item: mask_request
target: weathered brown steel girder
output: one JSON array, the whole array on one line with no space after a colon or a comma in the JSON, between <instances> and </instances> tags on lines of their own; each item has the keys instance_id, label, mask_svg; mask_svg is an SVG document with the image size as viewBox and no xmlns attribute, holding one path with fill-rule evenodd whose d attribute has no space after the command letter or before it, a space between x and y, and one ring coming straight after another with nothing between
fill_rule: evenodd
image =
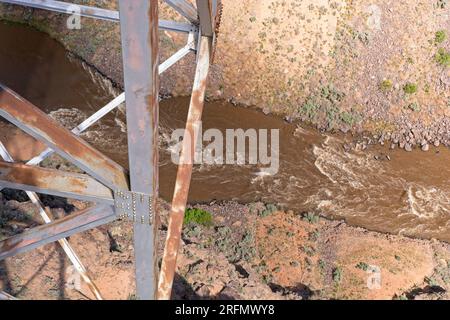
<instances>
[{"instance_id":1,"label":"weathered brown steel girder","mask_svg":"<svg viewBox=\"0 0 450 320\"><path fill-rule=\"evenodd\" d=\"M207 76L208 77L212 38L208 37L202 37L200 43L198 55L199 55L193 89L188 116L184 141L182 148L180 163L178 170L168 227L168 231L162 263L158 287L158 299L165 300L170 299L175 272L178 253L181 237L184 215L186 207L191 180L195 150L195 144L190 141L197 141L196 137L198 133L196 126L201 119L203 110Z\"/></svg>"},{"instance_id":2,"label":"weathered brown steel girder","mask_svg":"<svg viewBox=\"0 0 450 320\"><path fill-rule=\"evenodd\" d=\"M70 161L89 174L111 188L117 188L128 189L128 180L126 171L119 165L88 144L88 143L65 128L38 108L13 91L0 84L0 116L14 124L24 131L47 145L63 157Z\"/></svg>"},{"instance_id":3,"label":"weathered brown steel girder","mask_svg":"<svg viewBox=\"0 0 450 320\"><path fill-rule=\"evenodd\" d=\"M137 293L139 299L155 299L158 269L156 264L158 223L154 216L156 201L158 194L158 152L159 78L158 74L159 60L158 12L158 1L151 1L141 0L137 1L119 0L119 6L121 17L121 32L123 53L128 143L131 191L150 195L153 202L153 207L147 208L133 204L135 261Z\"/></svg>"},{"instance_id":4,"label":"weathered brown steel girder","mask_svg":"<svg viewBox=\"0 0 450 320\"><path fill-rule=\"evenodd\" d=\"M20 253L26 252L49 243L51 243L70 236L102 225L114 221L115 217L115 212L111 206L103 205L99 205L92 208L87 209L73 214L49 224L43 225L29 230L0 242L0 260L2 260Z\"/></svg>"},{"instance_id":5,"label":"weathered brown steel girder","mask_svg":"<svg viewBox=\"0 0 450 320\"><path fill-rule=\"evenodd\" d=\"M24 190L47 194L57 196L77 199L85 201L99 202L112 205L114 204L113 191L87 175L74 173L51 169L24 165L17 163L11 163L0 161L0 184L4 187Z\"/></svg>"}]
</instances>

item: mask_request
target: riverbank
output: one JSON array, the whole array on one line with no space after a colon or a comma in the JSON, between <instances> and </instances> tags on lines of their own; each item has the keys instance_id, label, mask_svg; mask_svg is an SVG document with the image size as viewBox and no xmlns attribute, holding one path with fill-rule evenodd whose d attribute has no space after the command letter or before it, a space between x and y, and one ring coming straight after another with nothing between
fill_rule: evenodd
<instances>
[{"instance_id":1,"label":"riverbank","mask_svg":"<svg viewBox=\"0 0 450 320\"><path fill-rule=\"evenodd\" d=\"M399 236L384 235L359 228L350 227L343 222L326 220L317 216L278 211L275 207L257 203L244 205L233 202L196 206L199 213L184 226L173 299L449 299L450 279L450 245L437 241L417 240ZM132 235L132 227L129 223L117 221L109 225L70 237L70 242L89 271L104 297L110 299L135 299ZM21 299L88 299L93 298L84 283L79 290L70 285L70 264L57 244L51 244L28 253L19 255L1 262L1 274L0 287ZM38 214L31 203L14 200L7 194L1 196L0 203L2 211L2 236L11 235L37 224ZM82 202L57 200L44 197L44 204L52 206L52 213L56 216L63 216L67 211L86 207ZM165 239L168 205L163 204L160 239ZM160 254L162 250L163 241L160 241Z\"/></svg>"},{"instance_id":2,"label":"riverbank","mask_svg":"<svg viewBox=\"0 0 450 320\"><path fill-rule=\"evenodd\" d=\"M303 1L298 5L289 0L283 5L269 1L246 1L238 4L225 0L225 8L215 64L212 68L208 93L209 99L225 99L239 104L256 106L265 112L284 116L287 121L308 121L322 131L351 131L356 134L367 132L376 143L387 143L407 151L417 148L427 151L431 146L450 145L450 72L445 58L450 48L449 34L450 28L450 6L422 0L416 0L412 3L381 1L375 6L368 0L357 4L351 1ZM83 19L81 30L68 30L61 15L14 6L0 6L0 17L28 24L48 33L63 44L66 48L97 68L100 72L121 87L122 77L119 26L112 23ZM189 57L167 72L161 79L161 93L176 96L189 94L193 75L193 57ZM165 59L184 43L184 37L161 31L161 60ZM117 9L115 2L108 3L93 0L82 3ZM161 5L161 17L178 18L173 11ZM406 20L409 28L403 28Z\"/></svg>"}]
</instances>

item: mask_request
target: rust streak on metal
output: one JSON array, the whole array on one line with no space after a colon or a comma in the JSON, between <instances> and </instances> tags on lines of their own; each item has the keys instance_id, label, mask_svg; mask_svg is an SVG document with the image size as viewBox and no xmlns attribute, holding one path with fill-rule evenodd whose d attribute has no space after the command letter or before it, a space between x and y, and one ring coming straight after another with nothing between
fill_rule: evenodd
<instances>
[{"instance_id":1,"label":"rust streak on metal","mask_svg":"<svg viewBox=\"0 0 450 320\"><path fill-rule=\"evenodd\" d=\"M9 89L0 84L0 115L9 121L17 125L23 130L37 139L47 144L49 147L59 149L62 156L69 157L84 170L94 172L106 183L112 186L116 185L122 188L128 189L128 184L126 172L123 168L58 123L36 107Z\"/></svg>"},{"instance_id":2,"label":"rust streak on metal","mask_svg":"<svg viewBox=\"0 0 450 320\"><path fill-rule=\"evenodd\" d=\"M154 222L156 214L154 206L158 195L158 128L159 56L158 9L159 0L120 0L119 5L121 25L121 33L126 101L126 109L131 191L152 195L153 207L143 208L138 208L135 213L137 217L134 226L134 237L136 280L136 293L141 300L154 299L156 295L157 272L156 245L157 227L156 223L142 223L141 217L147 217Z\"/></svg>"},{"instance_id":3,"label":"rust streak on metal","mask_svg":"<svg viewBox=\"0 0 450 320\"><path fill-rule=\"evenodd\" d=\"M17 251L24 252L30 249L26 249L37 243L42 243L42 245L53 242L68 236L66 233L74 234L77 229L95 222L110 218L113 219L114 213L111 207L107 206L98 206L93 208L89 208L63 218L49 224L42 225L7 239L0 242L0 260L4 259L12 255L16 254ZM51 241L47 239L53 239Z\"/></svg>"},{"instance_id":4,"label":"rust streak on metal","mask_svg":"<svg viewBox=\"0 0 450 320\"><path fill-rule=\"evenodd\" d=\"M201 120L204 103L204 99L206 88L206 80L208 76L211 46L211 39L203 36L200 42L199 57L194 85L188 116L184 141L181 154L181 161L178 170L172 205L172 209L169 219L168 231L162 263L158 287L158 299L163 300L169 300L171 296L172 285L175 273L178 252L180 243L184 214L188 197L192 173L195 150L195 142L189 143L190 139L187 137L194 137L196 123Z\"/></svg>"},{"instance_id":5,"label":"rust streak on metal","mask_svg":"<svg viewBox=\"0 0 450 320\"><path fill-rule=\"evenodd\" d=\"M38 189L39 192L57 195L65 195L74 197L83 196L101 200L107 202L113 202L113 194L111 190L87 175L67 172L51 169L30 166L22 164L6 162L0 161L0 181L13 187L16 186L25 188L27 190Z\"/></svg>"},{"instance_id":6,"label":"rust streak on metal","mask_svg":"<svg viewBox=\"0 0 450 320\"><path fill-rule=\"evenodd\" d=\"M32 185L38 185L49 188L54 183L54 179L59 177L56 170L52 170L43 168L36 168L20 164L13 164L5 162L0 162L0 178L4 180L21 182L21 184ZM75 192L81 192L86 189L88 181L86 176L82 176L68 175L67 183L70 184L71 189Z\"/></svg>"},{"instance_id":7,"label":"rust streak on metal","mask_svg":"<svg viewBox=\"0 0 450 320\"><path fill-rule=\"evenodd\" d=\"M202 35L205 36L211 37L214 35L215 27L215 15L216 13L214 12L212 0L196 0L198 13L199 13L200 25Z\"/></svg>"},{"instance_id":8,"label":"rust streak on metal","mask_svg":"<svg viewBox=\"0 0 450 320\"><path fill-rule=\"evenodd\" d=\"M151 94L147 96L146 103L151 118L152 138L152 147L153 153L151 154L152 160L152 180L149 184L153 187L147 192L152 193L153 203L153 214L154 218L153 225L153 245L158 247L159 214L158 213L159 181L159 144L159 89L160 85L159 68L159 58L160 54L159 49L159 30L158 26L159 12L158 0L153 0L157 3L149 10L149 22L150 26L149 39L150 48L152 52L151 56L152 76L153 81L151 89ZM157 294L158 268L157 264L158 258L158 251L155 247L153 252L154 270L153 277L154 285L153 298L156 298Z\"/></svg>"}]
</instances>

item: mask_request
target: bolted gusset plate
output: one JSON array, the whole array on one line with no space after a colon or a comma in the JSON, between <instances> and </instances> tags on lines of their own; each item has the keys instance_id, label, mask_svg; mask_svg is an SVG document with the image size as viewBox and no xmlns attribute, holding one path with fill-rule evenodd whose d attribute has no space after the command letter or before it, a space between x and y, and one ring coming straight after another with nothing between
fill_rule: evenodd
<instances>
[{"instance_id":1,"label":"bolted gusset plate","mask_svg":"<svg viewBox=\"0 0 450 320\"><path fill-rule=\"evenodd\" d=\"M124 220L126 219L132 222L137 223L144 224L153 225L154 221L154 208L153 197L150 195L142 193L127 191L120 190L116 190L114 198L114 205L116 216L120 219ZM145 215L138 215L138 211L140 213L145 212Z\"/></svg>"}]
</instances>

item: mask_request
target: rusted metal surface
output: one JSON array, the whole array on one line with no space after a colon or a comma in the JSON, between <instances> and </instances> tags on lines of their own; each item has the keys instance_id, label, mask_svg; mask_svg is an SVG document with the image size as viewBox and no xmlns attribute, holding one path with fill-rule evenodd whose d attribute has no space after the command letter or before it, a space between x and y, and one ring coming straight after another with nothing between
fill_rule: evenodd
<instances>
[{"instance_id":1,"label":"rusted metal surface","mask_svg":"<svg viewBox=\"0 0 450 320\"><path fill-rule=\"evenodd\" d=\"M200 24L200 28L202 36L206 36L211 37L214 35L215 29L215 19L217 7L217 0L196 0Z\"/></svg>"},{"instance_id":2,"label":"rusted metal surface","mask_svg":"<svg viewBox=\"0 0 450 320\"><path fill-rule=\"evenodd\" d=\"M101 294L94 282L93 282L86 269L77 255L66 239L62 239L58 241L58 242L77 271L88 286L91 291L98 300L102 300ZM33 192L27 191L26 193L32 203L36 206L43 221L43 222L47 224L52 222L51 215L44 207L40 200L38 195ZM0 154L3 159L8 162L14 162L14 160L0 140Z\"/></svg>"},{"instance_id":3,"label":"rusted metal surface","mask_svg":"<svg viewBox=\"0 0 450 320\"><path fill-rule=\"evenodd\" d=\"M123 189L128 189L128 180L126 171L119 165L107 157L58 123L36 107L14 92L0 84L0 115L26 132L35 138L41 141L54 150L59 154L76 165L81 169L111 188L119 187Z\"/></svg>"},{"instance_id":4,"label":"rusted metal surface","mask_svg":"<svg viewBox=\"0 0 450 320\"><path fill-rule=\"evenodd\" d=\"M112 205L114 202L112 191L97 181L86 175L82 174L73 173L50 169L0 161L0 184L4 187L24 190L65 197L73 198L85 201L90 201L103 203Z\"/></svg>"},{"instance_id":5,"label":"rusted metal surface","mask_svg":"<svg viewBox=\"0 0 450 320\"><path fill-rule=\"evenodd\" d=\"M189 143L196 140L197 130L198 126L196 126L201 119L203 110L206 87L211 51L211 43L212 39L209 37L202 37L200 41L199 52L199 58L197 64L196 72L188 116L180 163L178 170L170 217L169 218L168 230L158 286L158 299L163 300L169 300L171 296L172 285L174 278L185 210L190 186L195 150L195 143Z\"/></svg>"},{"instance_id":6,"label":"rusted metal surface","mask_svg":"<svg viewBox=\"0 0 450 320\"><path fill-rule=\"evenodd\" d=\"M190 39L197 35L199 40L197 67L187 124L187 133L195 138L202 114L213 41L217 25L217 0L196 0L198 10L186 0L165 0L173 8L188 20L190 24L171 21L158 21L158 0L119 0L120 18L118 12L84 6L80 6L82 16L121 22L122 48L123 55L130 170L130 182L124 169L76 136L79 132L70 132L57 123L30 103L0 84L0 115L72 162L94 178L110 188L106 187L85 175L72 175L51 170L14 164L0 163L0 178L2 185L42 192L79 198L94 197L92 200L108 203L114 196L110 189L119 194L131 194L130 211L134 217L134 236L137 294L139 299L154 299L157 293L159 299L170 299L180 241L183 220L190 184L195 146L187 143L183 145L181 165L179 166L160 278L157 286L157 240L158 221L157 210L151 205L157 203L158 193L158 69L159 47L158 28L189 33ZM116 215L113 207L103 204L57 221L28 231L0 243L0 260L8 257L95 227L113 221ZM0 0L1 1L61 12L71 4L60 1L33 0ZM134 206L133 195L139 195L150 198L147 206ZM181 51L180 56L186 54L190 48ZM53 152L47 149L43 157Z\"/></svg>"},{"instance_id":7,"label":"rusted metal surface","mask_svg":"<svg viewBox=\"0 0 450 320\"><path fill-rule=\"evenodd\" d=\"M159 62L158 15L158 0L120 0L119 5L121 20L121 31L126 101L127 126L131 191L152 195L154 207L158 194L158 132L159 112L158 107L159 79L158 74ZM137 208L135 212L136 218L134 225L134 246L135 250L137 295L139 299L154 299L156 295L157 272L156 257L157 252L156 241L158 223L142 223L142 216L152 215L157 216L155 207L144 210Z\"/></svg>"},{"instance_id":8,"label":"rusted metal surface","mask_svg":"<svg viewBox=\"0 0 450 320\"><path fill-rule=\"evenodd\" d=\"M198 24L198 14L196 9L191 3L186 0L165 0L165 2L181 15L187 19L189 21L194 24Z\"/></svg>"},{"instance_id":9,"label":"rusted metal surface","mask_svg":"<svg viewBox=\"0 0 450 320\"><path fill-rule=\"evenodd\" d=\"M36 248L59 240L70 236L99 226L111 222L115 220L115 214L112 206L103 205L99 205L92 208L87 209L68 216L51 223L34 228L0 242L0 260L3 260L14 255L32 250Z\"/></svg>"},{"instance_id":10,"label":"rusted metal surface","mask_svg":"<svg viewBox=\"0 0 450 320\"><path fill-rule=\"evenodd\" d=\"M115 205L116 213L117 217L122 220L126 219L133 222L151 226L154 222L154 200L153 196L148 194L137 192L127 191L123 191L117 190L115 196Z\"/></svg>"}]
</instances>

